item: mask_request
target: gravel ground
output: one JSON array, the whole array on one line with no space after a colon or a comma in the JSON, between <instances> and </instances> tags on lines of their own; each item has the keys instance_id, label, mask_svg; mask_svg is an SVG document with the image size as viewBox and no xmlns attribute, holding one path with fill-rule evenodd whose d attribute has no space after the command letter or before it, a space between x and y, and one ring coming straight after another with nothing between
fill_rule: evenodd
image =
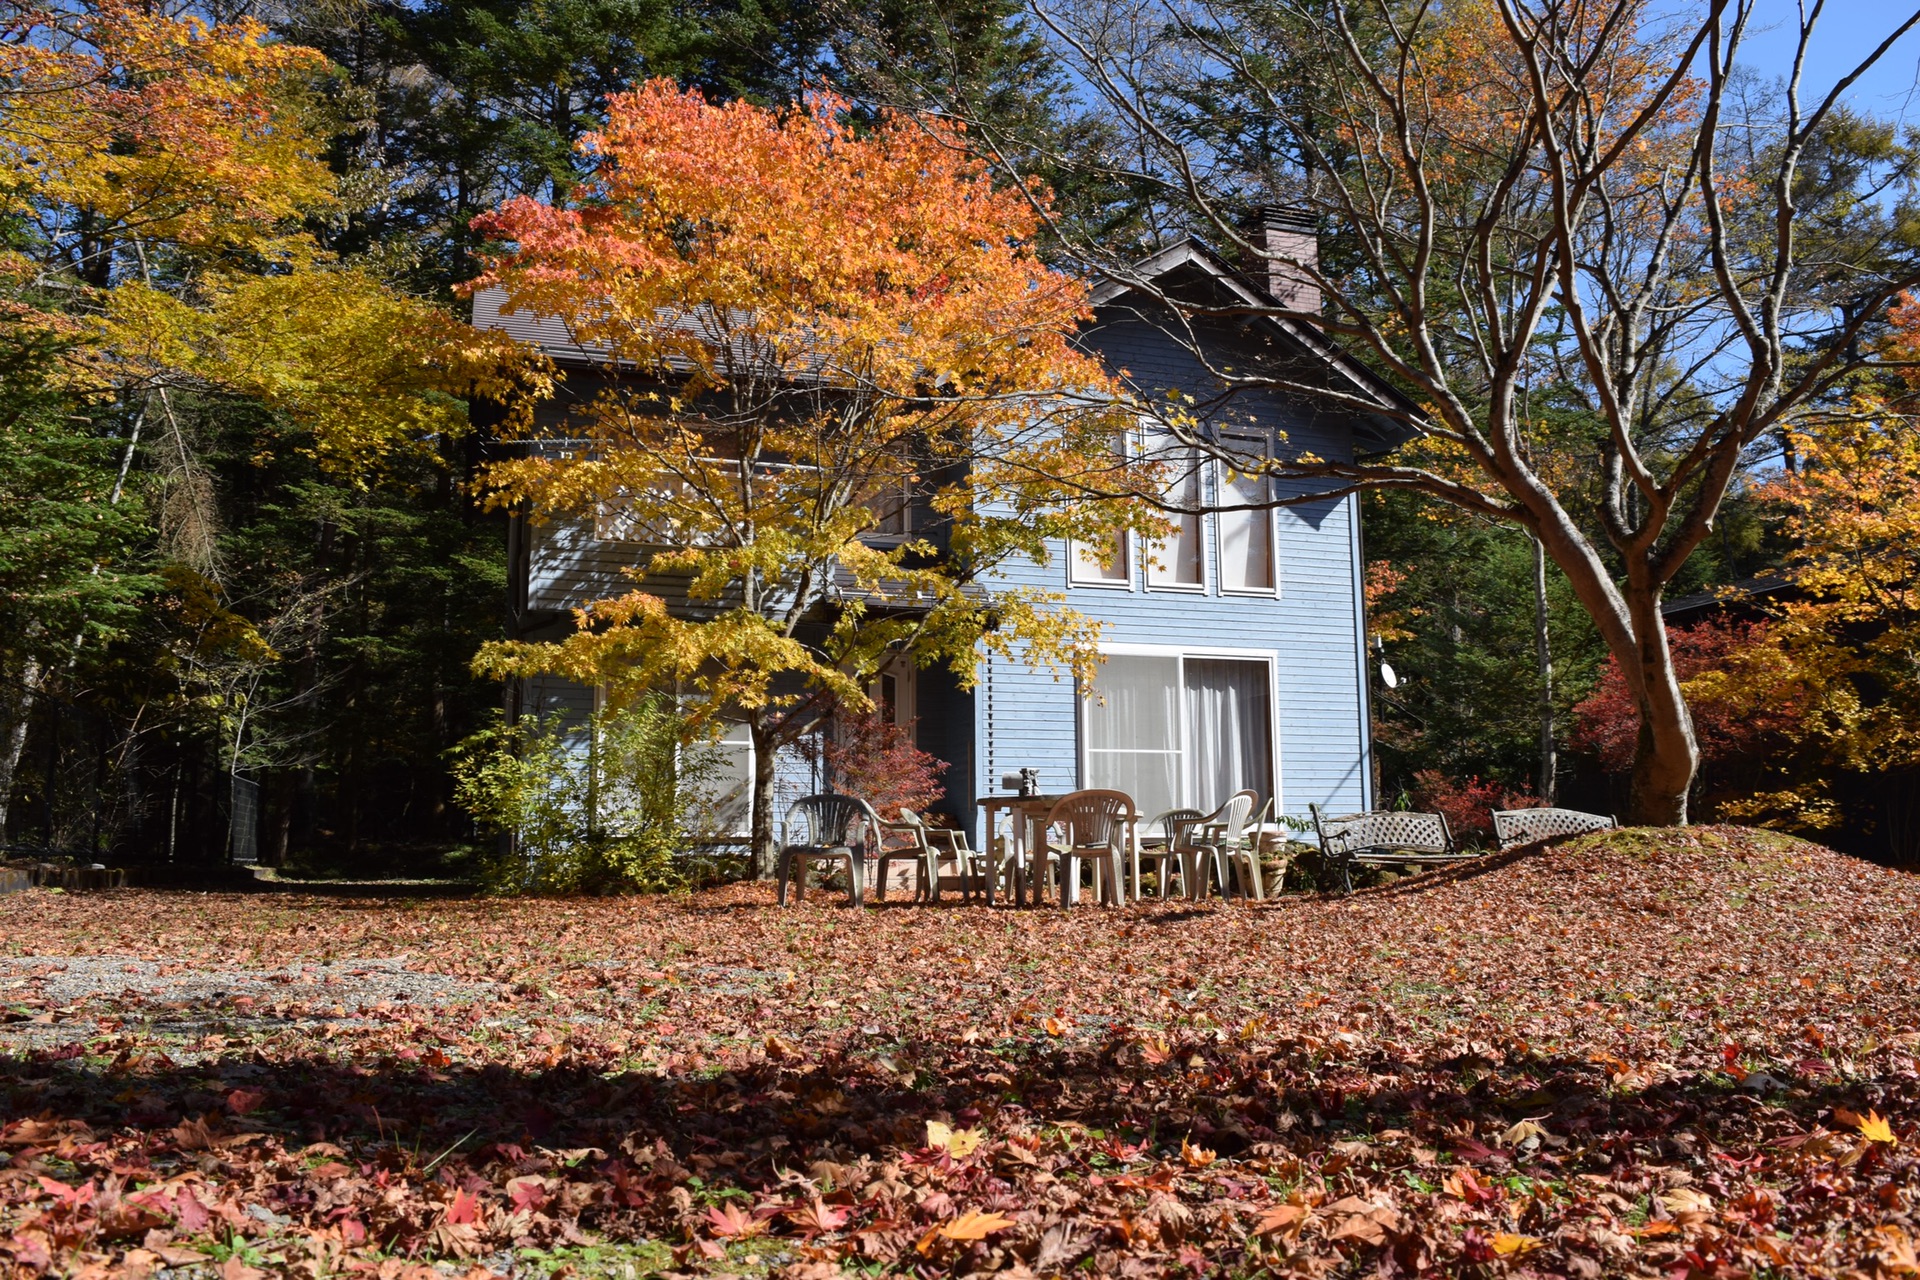
<instances>
[{"instance_id":1,"label":"gravel ground","mask_svg":"<svg viewBox=\"0 0 1920 1280\"><path fill-rule=\"evenodd\" d=\"M221 1001L243 996L279 1001L331 999L337 1003L360 1004L382 1001L432 1006L490 998L500 990L498 983L467 980L406 968L412 957L405 953L396 955L266 969L212 967L110 956L0 956L0 998L15 999L25 989L56 1005L68 1005L90 997L135 995L167 1001Z\"/></svg>"},{"instance_id":2,"label":"gravel ground","mask_svg":"<svg viewBox=\"0 0 1920 1280\"><path fill-rule=\"evenodd\" d=\"M211 1032L259 1034L288 1029L315 1031L368 1025L367 1010L405 1006L417 1011L447 1010L494 1002L504 989L500 984L407 968L413 956L405 954L261 968L147 960L121 956L0 955L0 1054L52 1048L97 1037L104 1021L132 1021L178 1049L173 1056L185 1062L198 1057L184 1045Z\"/></svg>"}]
</instances>

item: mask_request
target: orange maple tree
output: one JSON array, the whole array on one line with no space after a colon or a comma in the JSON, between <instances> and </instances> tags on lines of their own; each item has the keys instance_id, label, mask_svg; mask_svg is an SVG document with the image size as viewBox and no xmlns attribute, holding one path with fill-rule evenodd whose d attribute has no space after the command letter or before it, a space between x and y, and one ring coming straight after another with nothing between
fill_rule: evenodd
<instances>
[{"instance_id":1,"label":"orange maple tree","mask_svg":"<svg viewBox=\"0 0 1920 1280\"><path fill-rule=\"evenodd\" d=\"M516 198L477 224L512 246L492 257L474 287L503 289L505 308L560 320L576 345L623 374L565 429L588 447L564 455L537 447L488 468L483 482L495 503L596 522L604 539L626 545L633 589L582 608L576 633L557 644L497 644L482 655L482 669L503 676L549 671L609 688L618 699L641 687L677 687L695 721L744 721L753 742L753 839L763 866L771 855L774 757L842 707L865 710L870 684L887 664L943 665L970 684L978 647L1086 669L1091 628L1045 592L981 587L1009 556L1048 557L1050 538L1107 539L1131 524L1158 529L1143 506L1073 500L1080 484L1129 485L1113 445L1130 422L1108 373L1072 341L1088 309L1086 284L1048 268L1031 249L1037 214L1022 194L996 190L954 129L889 115L856 132L840 100L824 95L785 111L711 102L656 80L608 100L606 128L582 140L597 169L573 208ZM684 590L694 608L669 607L668 595Z\"/></svg>"}]
</instances>

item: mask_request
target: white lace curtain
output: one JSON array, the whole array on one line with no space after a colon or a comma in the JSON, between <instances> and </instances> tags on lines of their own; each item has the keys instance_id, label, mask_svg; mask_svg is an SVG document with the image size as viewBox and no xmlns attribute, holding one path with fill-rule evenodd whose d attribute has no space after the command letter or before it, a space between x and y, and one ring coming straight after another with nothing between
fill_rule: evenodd
<instances>
[{"instance_id":1,"label":"white lace curtain","mask_svg":"<svg viewBox=\"0 0 1920 1280\"><path fill-rule=\"evenodd\" d=\"M1213 810L1235 791L1251 787L1264 801L1272 787L1271 715L1268 665L1257 661L1150 655L1110 656L1097 677L1097 694L1086 710L1088 786L1127 791L1145 818L1177 805Z\"/></svg>"},{"instance_id":2,"label":"white lace curtain","mask_svg":"<svg viewBox=\"0 0 1920 1280\"><path fill-rule=\"evenodd\" d=\"M1188 730L1188 769L1193 807L1211 811L1238 790L1251 788L1263 802L1272 788L1272 769L1268 669L1265 663L1240 660L1188 658L1183 664Z\"/></svg>"}]
</instances>

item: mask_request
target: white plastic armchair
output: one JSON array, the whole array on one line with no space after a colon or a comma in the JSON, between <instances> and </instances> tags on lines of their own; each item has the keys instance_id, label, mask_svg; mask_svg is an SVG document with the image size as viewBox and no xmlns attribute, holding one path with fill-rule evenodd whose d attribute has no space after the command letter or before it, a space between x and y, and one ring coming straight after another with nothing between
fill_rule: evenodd
<instances>
[{"instance_id":1,"label":"white plastic armchair","mask_svg":"<svg viewBox=\"0 0 1920 1280\"><path fill-rule=\"evenodd\" d=\"M1191 852L1183 878L1191 897L1205 898L1216 879L1223 897L1231 895L1235 871L1232 853L1245 843L1245 831L1257 798L1253 790L1243 790L1234 794L1213 813L1201 821L1201 834Z\"/></svg>"},{"instance_id":2,"label":"white plastic armchair","mask_svg":"<svg viewBox=\"0 0 1920 1280\"><path fill-rule=\"evenodd\" d=\"M977 891L984 889L991 903L994 889L982 862L983 856L970 849L965 832L931 825L918 812L902 808L902 822L888 825L892 828L912 831L925 858L921 875L920 899L938 902L942 889L950 885L960 890L963 901L971 901Z\"/></svg>"},{"instance_id":3,"label":"white plastic armchair","mask_svg":"<svg viewBox=\"0 0 1920 1280\"><path fill-rule=\"evenodd\" d=\"M1195 832L1206 817L1198 809L1176 808L1159 813L1148 823L1149 830L1159 828L1163 835L1160 840L1142 844L1139 854L1141 864L1154 864L1160 899L1169 897L1172 877L1175 870L1180 873L1182 894L1190 898L1193 894L1193 879L1189 866ZM1134 887L1136 899L1141 896L1141 886L1137 881Z\"/></svg>"},{"instance_id":4,"label":"white plastic armchair","mask_svg":"<svg viewBox=\"0 0 1920 1280\"><path fill-rule=\"evenodd\" d=\"M856 908L864 904L864 862L869 849L876 849L882 824L869 804L856 797L829 793L803 797L789 809L783 828L783 838L777 866L779 904L787 906L790 877L794 882L796 900L804 898L807 864L816 861L843 861L848 865L851 901Z\"/></svg>"},{"instance_id":5,"label":"white plastic armchair","mask_svg":"<svg viewBox=\"0 0 1920 1280\"><path fill-rule=\"evenodd\" d=\"M1050 837L1055 828L1065 828L1065 843L1049 847L1049 854L1058 859L1060 874L1058 893L1060 906L1072 904L1080 860L1093 863L1100 902L1106 905L1125 905L1125 892L1121 870L1122 851L1130 837L1136 809L1132 798L1125 793L1106 789L1086 789L1065 795L1052 806L1045 823Z\"/></svg>"},{"instance_id":6,"label":"white plastic armchair","mask_svg":"<svg viewBox=\"0 0 1920 1280\"><path fill-rule=\"evenodd\" d=\"M1236 835L1221 839L1220 850L1227 869L1233 872L1240 894L1264 901L1265 895L1260 857L1263 826L1273 804L1270 798L1261 804ZM1250 791L1241 795L1253 796Z\"/></svg>"}]
</instances>

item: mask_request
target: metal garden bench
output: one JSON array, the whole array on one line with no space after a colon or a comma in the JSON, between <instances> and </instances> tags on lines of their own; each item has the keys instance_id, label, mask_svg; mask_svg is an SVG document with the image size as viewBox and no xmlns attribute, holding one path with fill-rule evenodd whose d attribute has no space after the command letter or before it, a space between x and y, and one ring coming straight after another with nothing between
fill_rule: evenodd
<instances>
[{"instance_id":1,"label":"metal garden bench","mask_svg":"<svg viewBox=\"0 0 1920 1280\"><path fill-rule=\"evenodd\" d=\"M1470 859L1478 854L1456 852L1445 816L1439 813L1382 811L1327 817L1316 803L1309 806L1322 849L1329 864L1338 869L1344 892L1352 891L1352 870L1355 865L1441 864Z\"/></svg>"},{"instance_id":2,"label":"metal garden bench","mask_svg":"<svg viewBox=\"0 0 1920 1280\"><path fill-rule=\"evenodd\" d=\"M1594 831L1611 829L1616 825L1613 817L1560 808L1532 808L1506 811L1491 811L1498 845L1503 850L1531 843Z\"/></svg>"}]
</instances>

